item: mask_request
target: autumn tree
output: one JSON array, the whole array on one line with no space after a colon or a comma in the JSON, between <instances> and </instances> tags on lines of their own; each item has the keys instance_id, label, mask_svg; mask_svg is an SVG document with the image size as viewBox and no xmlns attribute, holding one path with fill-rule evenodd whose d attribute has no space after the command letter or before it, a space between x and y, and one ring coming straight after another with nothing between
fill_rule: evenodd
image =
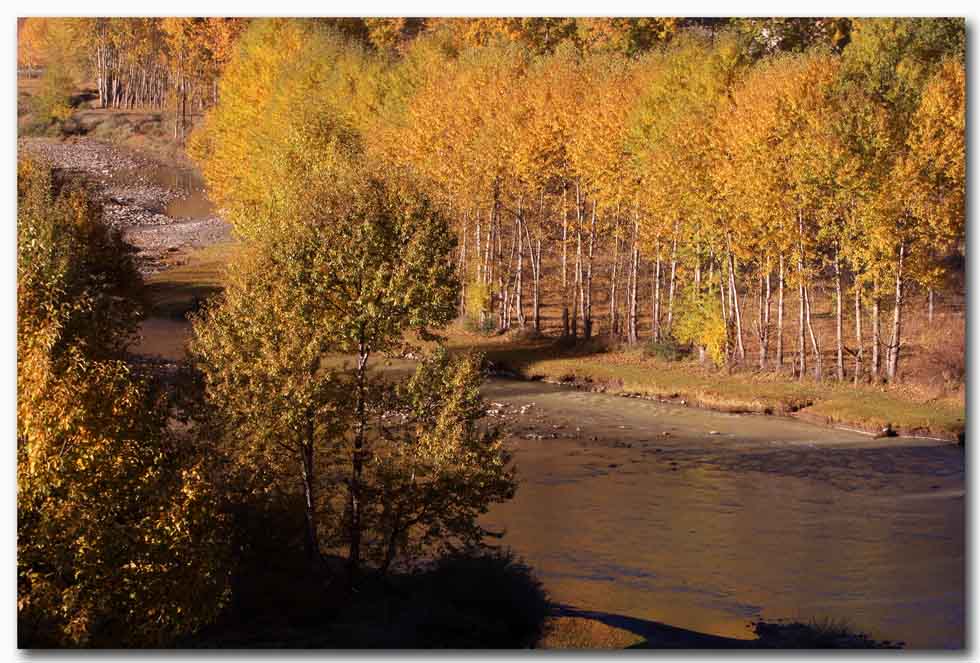
<instances>
[{"instance_id":1,"label":"autumn tree","mask_svg":"<svg viewBox=\"0 0 980 663\"><path fill-rule=\"evenodd\" d=\"M121 357L138 321L138 309L131 298L139 279L125 245L101 223L101 212L85 190L53 181L46 166L25 160L18 165L18 411L17 442L18 480L18 630L22 646L161 646L195 630L215 617L227 597L229 563L225 521L212 482L212 465L208 455L191 441L167 429L171 404L147 379L136 375Z\"/></svg>"},{"instance_id":2,"label":"autumn tree","mask_svg":"<svg viewBox=\"0 0 980 663\"><path fill-rule=\"evenodd\" d=\"M483 377L479 355L452 356L442 347L425 357L410 378L389 388L379 401L380 416L374 430L377 437L369 467L364 518L367 536L365 554L385 572L398 560L417 561L425 554L446 554L482 545L488 533L477 521L491 504L511 499L516 487L515 472L510 465L510 455L503 447L500 432L481 423L486 407L480 393Z\"/></svg>"},{"instance_id":3,"label":"autumn tree","mask_svg":"<svg viewBox=\"0 0 980 663\"><path fill-rule=\"evenodd\" d=\"M904 157L905 138L912 132L913 118L921 103L921 97L928 81L947 56L962 60L965 52L965 27L962 19L946 18L885 19L856 19L852 31L852 41L843 54L841 78L844 82L859 86L883 111L893 149L888 154L890 176L883 181L869 219L867 237L879 240L873 265L883 282L889 279L893 284L894 303L890 338L887 342L874 339L872 349L873 355L877 356L880 344L886 346L885 371L888 381L898 379L898 362L902 347L902 313L907 283L914 280L928 262L928 246L905 196L901 195L904 185L899 179L899 165ZM876 287L873 296L873 310L877 312L880 296ZM878 325L875 319L873 334L878 337ZM877 362L873 360L872 372L877 372Z\"/></svg>"},{"instance_id":4,"label":"autumn tree","mask_svg":"<svg viewBox=\"0 0 980 663\"><path fill-rule=\"evenodd\" d=\"M942 271L938 256L958 250L965 232L965 73L962 61L949 57L926 85L918 108L912 120L912 129L907 139L908 151L896 172L908 208L923 225L928 244L932 249L928 266L923 271L921 280L929 289L929 317L931 322L933 306L933 293Z\"/></svg>"},{"instance_id":5,"label":"autumn tree","mask_svg":"<svg viewBox=\"0 0 980 663\"><path fill-rule=\"evenodd\" d=\"M321 545L346 545L350 579L355 580L366 556L386 567L398 550L458 536L471 540L480 505L507 495L504 466L496 438L475 432L476 407L415 386L400 396L372 370L376 357L400 350L406 333L442 326L455 316L458 286L453 255L456 240L440 207L419 190L420 174L375 159L385 150L374 148L362 128L370 125L359 105L375 93L349 84L351 75L370 81L374 62L330 30L312 23L258 22L249 32L222 85L221 101L195 139L208 181L246 242L245 257L236 265L225 297L196 322L194 351L205 378L216 433L247 465L260 468L270 483L302 486L307 526L305 539L314 564L319 564ZM424 367L434 390L439 377L471 393L478 374L458 363ZM411 414L401 404L407 399L431 399L425 419L396 427L383 419L390 413ZM257 117L234 106L246 94L260 94L269 113ZM293 44L300 67L266 49L283 42ZM457 497L440 495L450 477L477 483L456 485ZM437 442L422 422L444 427ZM244 154L250 158L230 172L222 169ZM352 366L329 361L329 355L352 357ZM439 443L443 458L424 458ZM439 499L444 512L435 515L429 502ZM386 542L379 558L376 535Z\"/></svg>"},{"instance_id":6,"label":"autumn tree","mask_svg":"<svg viewBox=\"0 0 980 663\"><path fill-rule=\"evenodd\" d=\"M634 116L630 148L643 175L642 202L646 217L659 220L648 228L662 230L646 234L647 249L656 251L666 223L675 237L687 238L682 245L672 247L672 261L682 260L690 277L689 287L697 291L708 285L716 263L720 266L723 258L727 263L731 250L724 231L725 192L716 178L718 160L723 156L716 144L714 119L744 64L734 39L728 34L711 38L692 36L676 40L668 51L663 70L642 93ZM671 267L670 292L674 292L676 263ZM669 296L668 319L672 317L673 296ZM718 292L727 296L728 282ZM701 345L698 352L703 358L705 346Z\"/></svg>"}]
</instances>

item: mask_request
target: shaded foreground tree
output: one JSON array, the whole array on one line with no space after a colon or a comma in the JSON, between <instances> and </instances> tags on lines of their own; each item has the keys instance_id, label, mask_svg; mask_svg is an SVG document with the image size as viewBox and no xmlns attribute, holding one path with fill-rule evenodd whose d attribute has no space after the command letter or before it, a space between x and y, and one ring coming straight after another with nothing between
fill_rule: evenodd
<instances>
[{"instance_id":1,"label":"shaded foreground tree","mask_svg":"<svg viewBox=\"0 0 980 663\"><path fill-rule=\"evenodd\" d=\"M445 325L455 314L458 285L450 255L455 243L443 217L405 182L365 171L358 186L333 191L323 187L302 204L289 206L296 219L272 221L253 237L244 259L234 265L225 295L196 320L192 350L206 382L208 428L249 471L255 490L289 490L289 486L302 486L306 523L305 544L315 571L324 571L320 549L346 547L349 577L355 581L366 555L386 571L399 553L425 551L448 542L477 543L483 534L474 521L489 503L511 497L513 480L497 436L476 427L483 410L478 393L481 376L475 358L451 360L442 353L422 363L413 379L400 386L370 372L373 356L398 350L411 329L430 339L428 327Z\"/></svg>"},{"instance_id":2,"label":"shaded foreground tree","mask_svg":"<svg viewBox=\"0 0 980 663\"><path fill-rule=\"evenodd\" d=\"M167 429L168 404L149 382L134 375L120 356L134 330L139 313L130 296L140 282L125 245L101 223L101 212L83 189L59 186L45 166L25 161L18 166L18 533L18 634L20 646L159 646L206 623L218 612L226 597L228 562L224 517L219 513L208 458L197 445Z\"/></svg>"}]
</instances>

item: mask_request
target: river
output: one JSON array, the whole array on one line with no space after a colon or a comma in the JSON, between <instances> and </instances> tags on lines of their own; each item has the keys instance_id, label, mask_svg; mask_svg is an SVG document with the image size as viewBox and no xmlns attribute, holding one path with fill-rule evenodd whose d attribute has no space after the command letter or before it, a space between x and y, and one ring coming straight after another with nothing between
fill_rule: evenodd
<instances>
[{"instance_id":1,"label":"river","mask_svg":"<svg viewBox=\"0 0 980 663\"><path fill-rule=\"evenodd\" d=\"M513 446L521 483L515 500L495 507L484 519L485 526L506 530L502 541L534 567L555 601L582 610L654 621L712 634L749 638L753 618L842 619L858 630L918 648L959 648L964 646L965 573L964 554L964 453L957 446L920 439L873 440L861 434L815 426L787 418L727 414L582 391L536 382L491 380L485 396L509 412L526 408L526 415L513 415Z\"/></svg>"}]
</instances>

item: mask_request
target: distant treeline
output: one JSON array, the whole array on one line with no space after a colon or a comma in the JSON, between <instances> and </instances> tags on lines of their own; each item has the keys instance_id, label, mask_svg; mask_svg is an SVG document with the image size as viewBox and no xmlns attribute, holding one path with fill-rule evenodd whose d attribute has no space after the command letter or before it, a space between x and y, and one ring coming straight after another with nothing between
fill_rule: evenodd
<instances>
[{"instance_id":1,"label":"distant treeline","mask_svg":"<svg viewBox=\"0 0 980 663\"><path fill-rule=\"evenodd\" d=\"M174 109L178 120L178 137L186 129L188 113L208 108L216 102L216 80L233 52L234 44L253 19L212 17L206 18L37 18L18 19L18 67L30 76L51 65L70 67L79 77L96 82L101 107ZM430 18L350 18L308 19L329 26L367 48L390 54L404 51L418 35L431 32L450 32L460 48L503 40L514 42L537 54L549 53L567 43L582 51L607 50L633 56L664 43L686 27L699 27L713 30L732 25L751 43L753 51L798 50L820 42L838 50L849 40L849 19L689 19L667 18L491 18L462 19Z\"/></svg>"}]
</instances>

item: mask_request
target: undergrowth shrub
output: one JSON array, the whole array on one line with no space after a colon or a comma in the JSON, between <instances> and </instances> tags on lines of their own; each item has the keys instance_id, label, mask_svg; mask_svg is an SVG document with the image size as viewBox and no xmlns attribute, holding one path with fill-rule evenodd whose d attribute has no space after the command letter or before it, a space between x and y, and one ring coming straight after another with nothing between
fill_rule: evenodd
<instances>
[{"instance_id":1,"label":"undergrowth shrub","mask_svg":"<svg viewBox=\"0 0 980 663\"><path fill-rule=\"evenodd\" d=\"M644 356L651 357L664 361L678 361L685 357L687 353L685 348L678 344L677 341L671 338L665 338L659 341L651 339L644 345L643 350Z\"/></svg>"},{"instance_id":2,"label":"undergrowth shrub","mask_svg":"<svg viewBox=\"0 0 980 663\"><path fill-rule=\"evenodd\" d=\"M430 571L420 576L425 592L433 600L426 603L441 606L441 610L430 612L421 629L440 636L433 644L454 647L525 647L533 645L543 632L550 605L545 590L530 568L508 551L489 550L478 552L463 552L440 559Z\"/></svg>"},{"instance_id":3,"label":"undergrowth shrub","mask_svg":"<svg viewBox=\"0 0 980 663\"><path fill-rule=\"evenodd\" d=\"M70 100L73 87L73 81L67 69L59 64L53 63L45 70L36 93L32 98L29 105L33 119L28 128L30 132L39 133L52 130L60 133L60 127L73 114Z\"/></svg>"},{"instance_id":4,"label":"undergrowth shrub","mask_svg":"<svg viewBox=\"0 0 980 663\"><path fill-rule=\"evenodd\" d=\"M720 305L717 291L709 288L708 291L699 293L689 289L685 292L679 315L674 326L674 337L681 343L705 347L707 354L716 366L723 366L727 359L727 329Z\"/></svg>"},{"instance_id":5,"label":"undergrowth shrub","mask_svg":"<svg viewBox=\"0 0 980 663\"><path fill-rule=\"evenodd\" d=\"M493 317L489 314L491 293L488 285L475 281L467 284L465 299L463 326L468 331L485 334L493 332L495 328Z\"/></svg>"}]
</instances>

